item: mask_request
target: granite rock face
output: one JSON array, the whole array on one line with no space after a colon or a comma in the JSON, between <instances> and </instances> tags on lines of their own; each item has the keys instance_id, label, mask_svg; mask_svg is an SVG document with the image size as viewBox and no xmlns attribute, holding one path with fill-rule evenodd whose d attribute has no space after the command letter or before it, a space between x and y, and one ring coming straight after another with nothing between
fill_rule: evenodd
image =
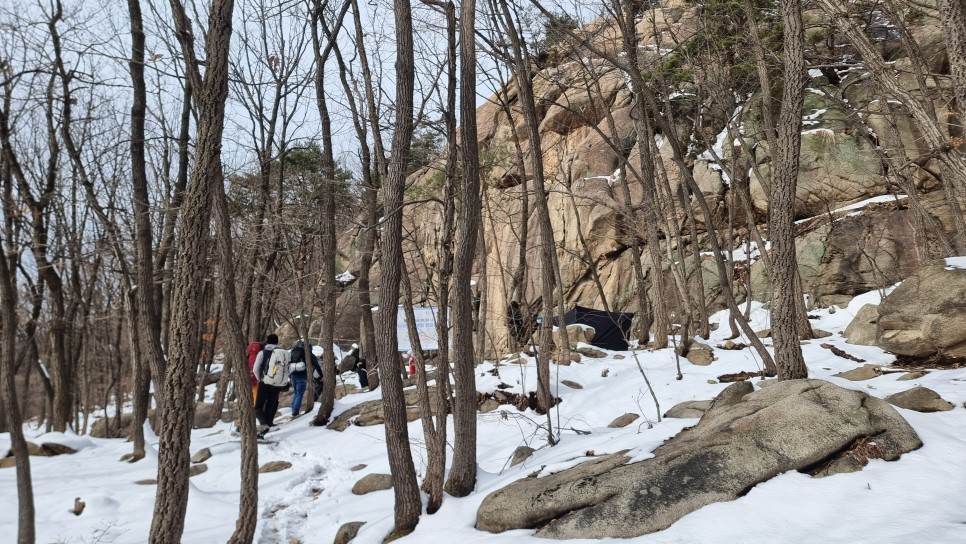
<instances>
[{"instance_id":1,"label":"granite rock face","mask_svg":"<svg viewBox=\"0 0 966 544\"><path fill-rule=\"evenodd\" d=\"M820 380L781 381L754 393L729 395L727 402L714 403L697 424L655 449L653 458L630 464L622 452L548 476L526 478L487 495L477 512L477 528L492 532L537 527L536 536L561 539L584 538L632 538L664 529L685 515L713 502L734 500L754 486L788 470L803 470L834 459L870 436L874 436L879 457L890 461L923 445L913 429L886 401Z\"/></svg>"}]
</instances>

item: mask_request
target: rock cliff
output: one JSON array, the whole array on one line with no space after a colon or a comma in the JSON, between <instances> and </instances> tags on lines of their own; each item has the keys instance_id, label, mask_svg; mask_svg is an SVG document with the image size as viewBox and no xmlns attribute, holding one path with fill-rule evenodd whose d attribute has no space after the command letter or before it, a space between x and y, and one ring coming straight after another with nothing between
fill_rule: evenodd
<instances>
[{"instance_id":1,"label":"rock cliff","mask_svg":"<svg viewBox=\"0 0 966 544\"><path fill-rule=\"evenodd\" d=\"M566 303L628 311L638 311L630 249L631 240L644 238L634 224L643 221L639 147L645 144L635 131L633 97L624 73L614 65L622 53L620 30L604 19L580 29L586 39L584 48L553 50L531 82L540 118L540 146L537 150L526 134L515 84L508 83L478 110L478 135L484 179L482 245L475 274L488 357L507 351L506 308L512 299L537 300L541 282L540 249L528 155L543 154L549 207ZM799 266L810 305L844 304L853 294L896 283L932 257L951 227L949 211L918 129L901 107L883 102L859 65L833 71L812 70L805 107L796 212L799 222ZM707 224L713 223L725 248L739 252L731 257L738 281L751 263L751 296L766 301L770 290L762 261L757 262L748 220L767 238L767 188L771 160L767 142L761 135L761 91L751 86L743 96L735 88L714 97L692 80L665 94L665 109L688 148L679 161L661 133L655 136L656 169L665 174L671 195L682 195L683 167L693 175L712 211L712 217L697 216L691 228L681 201L661 202L661 210L686 236L693 227L698 235L698 247L684 247L684 255L707 252ZM707 15L695 2L668 0L645 12L636 25L642 63L660 66L707 25ZM419 288L432 280L441 218L439 203L428 201L407 207L406 224L410 269L417 298L432 302L432 290ZM937 20L927 11L909 26L930 66L940 74L948 70ZM909 157L924 157L903 189L881 149L886 134L897 135ZM422 195L439 187L442 174L438 164L412 176L409 189ZM706 258L702 267L705 298L714 307L718 293L717 269ZM943 78L937 77L929 91L943 120L954 121L943 102ZM886 38L879 45L897 67L908 63L902 49ZM743 205L733 176L747 181L751 200ZM632 195L629 209L618 189L620 175L626 177ZM692 75L702 69L706 78L719 77L714 66L689 66ZM808 11L809 28L823 28L823 15ZM677 247L666 247L672 233L662 232L661 254L668 255ZM839 212L838 209L879 196L881 201ZM924 209L929 219L923 228L914 209ZM903 190L914 187L920 196L912 203ZM919 85L911 76L903 80L908 88ZM526 273L520 276L522 242ZM647 252L641 263L649 269Z\"/></svg>"}]
</instances>

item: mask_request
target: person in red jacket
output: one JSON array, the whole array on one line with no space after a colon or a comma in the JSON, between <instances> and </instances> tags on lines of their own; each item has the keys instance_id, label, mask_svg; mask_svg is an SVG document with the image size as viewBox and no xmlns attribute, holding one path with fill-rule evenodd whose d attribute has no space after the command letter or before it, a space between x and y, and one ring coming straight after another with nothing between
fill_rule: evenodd
<instances>
[{"instance_id":1,"label":"person in red jacket","mask_svg":"<svg viewBox=\"0 0 966 544\"><path fill-rule=\"evenodd\" d=\"M253 341L248 345L246 350L247 352L250 371L250 383L252 390L253 405L255 402L258 386L258 380L254 373L254 367L258 354L264 349L265 345L263 342Z\"/></svg>"}]
</instances>

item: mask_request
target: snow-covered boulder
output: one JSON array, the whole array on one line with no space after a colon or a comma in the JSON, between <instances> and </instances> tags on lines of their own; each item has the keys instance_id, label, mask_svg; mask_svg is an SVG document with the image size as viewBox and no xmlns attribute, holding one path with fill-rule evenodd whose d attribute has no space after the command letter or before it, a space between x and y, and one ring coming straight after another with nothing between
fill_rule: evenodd
<instances>
[{"instance_id":1,"label":"snow-covered boulder","mask_svg":"<svg viewBox=\"0 0 966 544\"><path fill-rule=\"evenodd\" d=\"M695 426L685 430L655 450L653 458L630 464L622 452L545 477L519 480L486 496L477 513L477 528L491 532L538 527L537 536L562 539L577 538L629 538L662 530L687 514L714 502L735 500L753 486L789 470L807 470L831 461L869 436L875 436L875 456L891 461L923 444L914 430L889 404L864 392L848 390L821 380L795 380L778 382L768 388L742 396L737 403L715 403Z\"/></svg>"}]
</instances>

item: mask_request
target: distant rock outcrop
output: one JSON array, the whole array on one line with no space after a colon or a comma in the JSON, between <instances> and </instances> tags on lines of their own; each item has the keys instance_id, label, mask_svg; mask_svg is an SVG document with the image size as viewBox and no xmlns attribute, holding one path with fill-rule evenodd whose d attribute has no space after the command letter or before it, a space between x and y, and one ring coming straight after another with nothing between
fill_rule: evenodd
<instances>
[{"instance_id":1,"label":"distant rock outcrop","mask_svg":"<svg viewBox=\"0 0 966 544\"><path fill-rule=\"evenodd\" d=\"M477 528L492 532L537 527L536 536L552 538L630 538L664 529L686 514L711 503L736 499L755 485L791 469L812 472L815 467L827 466L847 452L860 451L859 466L871 457L892 460L923 445L913 429L888 403L859 391L851 391L820 380L780 381L765 389L745 395L728 395L732 403L715 403L695 426L685 430L655 450L653 458L627 465L628 456L619 453L548 476L526 478L488 495L478 509ZM874 445L868 446L868 437L874 437Z\"/></svg>"},{"instance_id":2,"label":"distant rock outcrop","mask_svg":"<svg viewBox=\"0 0 966 544\"><path fill-rule=\"evenodd\" d=\"M639 311L635 290L639 288L629 249L643 235L630 226L644 224L641 148L644 142L635 129L636 103L620 69L607 56L618 58L624 46L620 28L611 20L602 17L581 29L593 47L568 48L562 45L550 51L529 82L535 95L541 148L527 135L516 84L508 83L477 110L477 136L481 152L484 207L481 257L488 265L476 268L475 287L481 310L485 356L497 358L512 350L508 310L511 301L533 303L526 318L547 313L538 294L545 271L540 263L540 231L532 200L534 176L528 160L536 153L543 157L544 176L562 293L567 303L601 307L605 298L610 311ZM844 305L855 295L891 285L908 276L935 247L939 232L950 235L953 217L935 174L939 169L920 132L902 107L883 108L880 91L859 68L820 89L815 77L806 96L795 204L798 270L811 305ZM741 103L702 103L688 82L668 95L664 106L680 120L692 120L677 127L688 149L686 157L675 157L665 133L655 140L654 169L666 175L668 195L678 195L688 168L711 213L699 212L687 230L696 230L699 251L707 251L707 233L714 222L725 250L749 247L748 223L764 227L768 211L767 182L774 164L766 141L761 139L760 91L753 90ZM708 6L684 0L663 0L658 8L642 10L635 31L642 63L683 63L682 71L691 71L675 51L707 27ZM437 266L443 211L436 197L408 205L405 223L407 249L425 266L410 269L412 286L428 286ZM920 156L924 163L908 169L920 194L915 207L884 178L895 169L883 155L876 135L889 133L893 122L911 158ZM922 57L946 74L945 48L935 15L924 14L908 28L916 37L929 37L922 45ZM700 269L703 277L684 288L703 292L713 308L722 304L717 268L706 253L702 263L694 263L685 254L689 277ZM742 276L751 264L751 298L765 301L772 296L764 260L746 264L737 259L727 267ZM412 191L436 196L441 185L441 165L432 165L415 172L407 182ZM678 299L667 261L657 271L646 248L640 261L649 276L664 275L671 306ZM670 226L686 213L672 198L660 205L658 223ZM739 204L730 177L740 173L751 191L749 205ZM359 305L346 301L341 326L357 327ZM418 301L433 304L432 289L414 289ZM347 270L359 266L359 251L343 256ZM669 254L673 236L664 231L659 254ZM510 286L524 263L527 268L523 288ZM740 117L744 131L726 132L726 122ZM931 220L925 237L915 234L923 214ZM936 102L939 117L955 119L947 104ZM625 202L620 180L629 180L629 206ZM344 239L339 247L360 247L355 239ZM892 50L890 58L902 60L902 49ZM908 75L901 82L911 88L917 83ZM876 196L881 200L845 209ZM828 24L817 11L815 25ZM379 270L373 270L373 285L378 284ZM693 133L695 125L703 126L704 134ZM362 236L355 229L345 237Z\"/></svg>"}]
</instances>

